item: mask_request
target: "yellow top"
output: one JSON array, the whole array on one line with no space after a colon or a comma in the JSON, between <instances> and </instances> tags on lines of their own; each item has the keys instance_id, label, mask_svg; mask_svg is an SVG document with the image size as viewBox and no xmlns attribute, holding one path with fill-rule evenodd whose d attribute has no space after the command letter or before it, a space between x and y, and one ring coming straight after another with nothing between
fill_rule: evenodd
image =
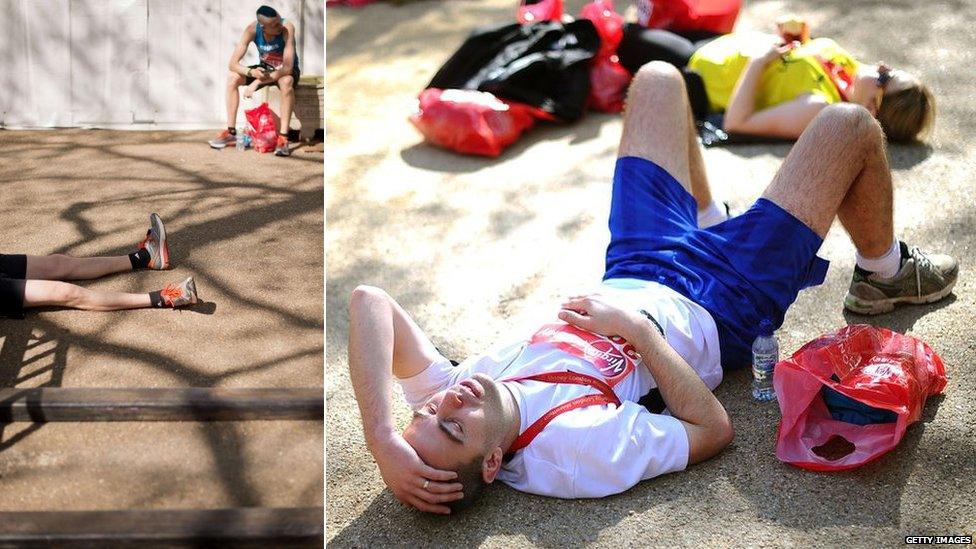
<instances>
[{"instance_id":1,"label":"yellow top","mask_svg":"<svg viewBox=\"0 0 976 549\"><path fill-rule=\"evenodd\" d=\"M859 62L835 42L827 38L816 38L788 52L782 59L770 63L763 73L756 91L756 111L786 102L808 93L820 95L830 104L843 101L836 87L820 60L832 63L836 70L851 76L858 70ZM696 51L690 59L688 67L702 76L712 111L719 112L726 110L734 87L750 58L764 54L770 43L770 36L757 33L733 33L713 40Z\"/></svg>"}]
</instances>

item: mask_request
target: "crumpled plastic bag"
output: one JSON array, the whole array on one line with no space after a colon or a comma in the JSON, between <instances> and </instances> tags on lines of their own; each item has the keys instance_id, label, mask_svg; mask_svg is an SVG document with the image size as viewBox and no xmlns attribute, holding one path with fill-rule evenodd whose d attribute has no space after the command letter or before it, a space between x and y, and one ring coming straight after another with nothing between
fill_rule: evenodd
<instances>
[{"instance_id":1,"label":"crumpled plastic bag","mask_svg":"<svg viewBox=\"0 0 976 549\"><path fill-rule=\"evenodd\" d=\"M501 100L491 93L473 90L465 90L429 88L420 93L417 110L408 118L429 142L461 153L497 157L509 145L518 139L523 132L534 125L536 115L546 115L532 106Z\"/></svg>"},{"instance_id":2,"label":"crumpled plastic bag","mask_svg":"<svg viewBox=\"0 0 976 549\"><path fill-rule=\"evenodd\" d=\"M591 87L587 103L590 109L606 112L616 113L622 111L626 92L632 78L631 73L620 64L616 51L623 37L624 18L615 11L612 0L596 0L583 6L578 18L591 20L596 28L601 40L600 49L591 63L590 75Z\"/></svg>"},{"instance_id":3,"label":"crumpled plastic bag","mask_svg":"<svg viewBox=\"0 0 976 549\"><path fill-rule=\"evenodd\" d=\"M279 125L279 117L270 108L266 102L254 108L245 111L245 115L249 125L246 133L252 137L252 148L256 151L262 153L274 151L277 139L277 133Z\"/></svg>"},{"instance_id":4,"label":"crumpled plastic bag","mask_svg":"<svg viewBox=\"0 0 976 549\"><path fill-rule=\"evenodd\" d=\"M904 436L907 426L919 419L927 397L942 393L947 381L943 361L927 344L911 336L867 325L851 325L824 335L806 344L788 359L777 363L774 372L774 385L781 412L776 454L780 460L808 470L829 471L851 469L878 458L896 447Z\"/></svg>"}]
</instances>

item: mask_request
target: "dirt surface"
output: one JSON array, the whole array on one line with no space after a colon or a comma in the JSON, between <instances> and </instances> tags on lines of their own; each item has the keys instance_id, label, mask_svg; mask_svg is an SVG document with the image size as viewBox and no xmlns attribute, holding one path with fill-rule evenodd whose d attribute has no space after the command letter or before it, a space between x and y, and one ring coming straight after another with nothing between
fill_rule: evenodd
<instances>
[{"instance_id":1,"label":"dirt surface","mask_svg":"<svg viewBox=\"0 0 976 549\"><path fill-rule=\"evenodd\" d=\"M912 426L899 448L880 460L851 472L818 475L780 463L773 454L779 409L750 400L748 371L729 374L717 392L736 424L736 440L721 456L680 473L642 483L624 494L600 500L563 501L522 494L500 485L475 509L450 519L426 516L401 506L386 489L366 448L346 369L347 305L349 293L359 282L383 286L409 310L447 356L462 358L495 342L502 335L552 315L560 297L599 282L602 271L610 181L621 124L619 116L592 114L573 126L539 126L496 160L460 156L424 145L406 119L417 93L473 27L513 19L515 0L486 0L478 2L419 1L398 8L381 2L360 10L329 9L327 28L327 405L327 540L338 547L390 544L402 546L700 546L901 546L907 534L975 534L976 436L974 315L974 146L969 138L973 124L974 6L967 2L748 1L739 28L768 29L776 15L792 10L812 20L815 34L832 36L865 61L882 60L918 74L934 88L941 113L931 146L890 147L896 190L895 226L904 240L958 256L963 266L954 294L943 302L871 318L843 314L841 304L853 268L853 248L839 226L831 232L819 254L832 262L825 285L802 293L778 335L783 354L826 331L851 323L871 322L913 334L929 342L944 357L950 380L944 396L930 401L921 422ZM759 195L790 148L786 145L756 145L707 150L706 157L715 194L742 211ZM408 408L401 400L394 409L400 426L408 420ZM569 13L577 13L582 1L566 2Z\"/></svg>"},{"instance_id":2,"label":"dirt surface","mask_svg":"<svg viewBox=\"0 0 976 549\"><path fill-rule=\"evenodd\" d=\"M61 310L30 312L24 320L0 320L0 387L317 387L323 385L322 238L322 154L298 148L288 160L261 153L211 150L205 142L213 132L135 132L60 130L56 131L0 131L0 252L33 254L110 255L130 253L146 233L149 212L158 212L166 224L174 269L121 274L81 284L95 289L146 292L193 275L203 302L189 310L147 310L107 313ZM45 424L0 426L0 510L24 510L213 507L250 505L303 506L322 505L322 434L320 421L205 424L183 423Z\"/></svg>"}]
</instances>

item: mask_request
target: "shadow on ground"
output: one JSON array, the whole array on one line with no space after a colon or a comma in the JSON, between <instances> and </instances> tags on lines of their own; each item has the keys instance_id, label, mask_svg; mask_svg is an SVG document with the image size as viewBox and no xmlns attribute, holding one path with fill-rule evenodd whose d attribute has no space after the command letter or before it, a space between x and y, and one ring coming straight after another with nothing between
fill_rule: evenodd
<instances>
[{"instance_id":1,"label":"shadow on ground","mask_svg":"<svg viewBox=\"0 0 976 549\"><path fill-rule=\"evenodd\" d=\"M188 275L195 278L202 302L186 310L148 310L106 313L50 309L29 311L23 320L0 320L0 386L28 388L70 386L103 387L202 386L297 387L322 386L322 328L322 155L298 151L285 161L266 154L210 151L201 132L126 132L62 130L55 132L0 132L0 145L19 160L0 166L1 219L0 247L5 253L61 253L78 256L129 254L145 233L149 212L159 212L166 222L174 267L172 272L141 271L80 283L91 288L146 293ZM209 450L210 477L199 480L213 492L202 497L192 495L196 488L173 483L156 499L143 496L138 505L150 507L182 493L186 504L252 506L291 494L292 488L270 487L250 470L257 465L248 441L249 426L231 423L220 425L195 424L193 434L171 444L193 456L201 444ZM63 479L45 468L21 472L16 466L26 453L45 452L71 462L70 444L44 435L48 424L0 427L0 478L35 477L36 490L0 497L0 508L16 498L20 509L52 509L44 488ZM322 500L318 492L307 493L307 483L321 487L321 454L313 452L291 482L300 484L307 506ZM103 490L84 484L101 479L70 481L94 505L127 506L136 495ZM127 439L139 444L139 428L118 424L119 442L106 452L126 452ZM78 494L58 503L63 508L78 507ZM18 447L32 437L40 437L21 452ZM177 470L183 465L178 458L170 465ZM155 476L159 472L148 467L144 474Z\"/></svg>"}]
</instances>

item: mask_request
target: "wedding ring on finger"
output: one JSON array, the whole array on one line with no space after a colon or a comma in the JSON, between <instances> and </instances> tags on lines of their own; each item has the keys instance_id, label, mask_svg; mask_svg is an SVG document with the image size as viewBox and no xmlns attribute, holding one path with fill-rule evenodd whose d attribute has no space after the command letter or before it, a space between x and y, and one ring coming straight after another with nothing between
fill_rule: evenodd
<instances>
[{"instance_id":1,"label":"wedding ring on finger","mask_svg":"<svg viewBox=\"0 0 976 549\"><path fill-rule=\"evenodd\" d=\"M422 489L426 491L429 485L429 479L425 479Z\"/></svg>"}]
</instances>

